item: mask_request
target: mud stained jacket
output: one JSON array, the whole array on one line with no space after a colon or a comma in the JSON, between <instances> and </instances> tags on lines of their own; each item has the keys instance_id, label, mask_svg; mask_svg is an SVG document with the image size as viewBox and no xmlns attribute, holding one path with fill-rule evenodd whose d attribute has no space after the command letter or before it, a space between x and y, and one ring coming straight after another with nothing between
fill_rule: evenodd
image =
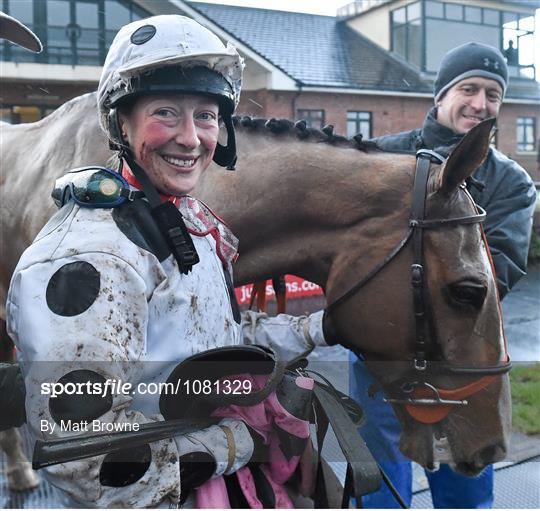
<instances>
[{"instance_id":1,"label":"mud stained jacket","mask_svg":"<svg viewBox=\"0 0 540 511\"><path fill-rule=\"evenodd\" d=\"M216 347L255 342L273 347L285 361L305 351L313 344L323 344L322 313L298 318L282 315L271 319L262 314L249 313L240 318L228 272L236 250L236 239L221 222L198 201L185 196L179 205L201 260L188 275L182 275L157 228L150 219L148 204L143 200L126 203L115 209L86 209L69 202L51 219L23 255L13 275L7 303L8 330L18 348L26 386L28 423L34 436L46 440L91 433L93 421L116 425L141 424L164 419L159 413L159 395L148 386L139 389L138 383L163 383L177 364L193 354ZM234 419L225 419L221 422L230 429L213 426L189 436L150 443L151 457L143 473L118 474L124 464L104 462L104 456L54 466L46 469L48 479L83 507L148 507L178 503L180 489L179 457L192 451L207 452L217 460L214 476L233 472L249 461L253 450L253 441L244 422ZM42 383L76 383L87 379L102 384L109 379L132 384L131 392L116 391L105 395L70 395L63 393L53 399L50 391L43 390ZM237 447L234 461L229 456L230 432Z\"/></svg>"},{"instance_id":2,"label":"mud stained jacket","mask_svg":"<svg viewBox=\"0 0 540 511\"><path fill-rule=\"evenodd\" d=\"M526 272L526 265L532 225L532 217L536 202L536 190L530 177L522 167L495 149L490 147L486 161L473 173L473 178L484 186L483 190L469 183L468 189L477 204L486 210L487 216L483 225L494 263L501 300ZM462 135L456 135L453 131L437 122L435 107L428 114L422 128L393 135L384 136L373 139L383 150L413 153L422 148L435 150L446 156L450 148L461 140Z\"/></svg>"}]
</instances>

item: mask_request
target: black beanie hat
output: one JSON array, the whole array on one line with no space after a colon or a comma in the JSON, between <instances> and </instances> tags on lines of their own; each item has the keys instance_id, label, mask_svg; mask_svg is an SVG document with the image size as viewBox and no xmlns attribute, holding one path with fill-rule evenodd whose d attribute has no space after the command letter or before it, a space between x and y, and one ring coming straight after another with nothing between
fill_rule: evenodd
<instances>
[{"instance_id":1,"label":"black beanie hat","mask_svg":"<svg viewBox=\"0 0 540 511\"><path fill-rule=\"evenodd\" d=\"M446 91L458 82L468 77L477 76L494 80L498 82L501 86L504 94L508 83L508 71L507 66L502 54L497 48L483 44L474 42L470 42L450 50L444 57L440 65L439 70L434 85L434 91L435 103L439 100Z\"/></svg>"}]
</instances>

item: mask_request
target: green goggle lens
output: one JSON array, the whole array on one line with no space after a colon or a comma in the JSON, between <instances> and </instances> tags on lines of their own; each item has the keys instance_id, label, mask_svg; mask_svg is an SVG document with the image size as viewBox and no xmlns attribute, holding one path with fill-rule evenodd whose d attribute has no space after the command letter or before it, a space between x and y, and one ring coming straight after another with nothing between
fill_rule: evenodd
<instances>
[{"instance_id":1,"label":"green goggle lens","mask_svg":"<svg viewBox=\"0 0 540 511\"><path fill-rule=\"evenodd\" d=\"M70 196L77 203L83 206L92 207L114 207L125 201L129 193L129 186L126 180L119 174L103 167L89 167L79 169L69 172L57 180L53 191L52 196L58 206L61 207Z\"/></svg>"},{"instance_id":2,"label":"green goggle lens","mask_svg":"<svg viewBox=\"0 0 540 511\"><path fill-rule=\"evenodd\" d=\"M83 175L75 177L72 182L73 187L72 192L79 201L87 203L104 205L102 204L116 203L120 197L124 186L121 180L109 173L103 171L99 171L86 176Z\"/></svg>"}]
</instances>

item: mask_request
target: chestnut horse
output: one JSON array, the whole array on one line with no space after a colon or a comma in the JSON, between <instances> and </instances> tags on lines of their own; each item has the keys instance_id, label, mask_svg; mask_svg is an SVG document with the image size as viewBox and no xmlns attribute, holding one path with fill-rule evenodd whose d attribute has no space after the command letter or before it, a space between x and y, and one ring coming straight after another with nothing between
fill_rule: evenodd
<instances>
[{"instance_id":1,"label":"chestnut horse","mask_svg":"<svg viewBox=\"0 0 540 511\"><path fill-rule=\"evenodd\" d=\"M472 201L461 184L481 164L487 152L491 123L485 122L470 131L443 165L431 165L426 191L425 220L442 220L424 231L421 255L425 272L423 293L428 321L429 358L438 360L442 369L428 371L427 385L417 383L424 376L412 368L417 340L410 272L416 242L410 242L412 193L416 161L414 156L384 153L366 144L284 121L267 122L245 118L237 122L238 163L236 173L212 167L205 173L194 195L205 201L226 221L239 238L241 255L235 266L236 286L281 274L294 274L321 285L330 306L329 316L345 346L363 354L385 389L397 399L393 406L404 428L400 446L404 454L427 468L439 461L451 462L460 473L477 474L485 465L505 458L510 420L509 378L504 374L506 354L496 287L479 223L444 221L479 216ZM3 305L11 274L21 254L55 210L49 195L55 179L67 170L84 165L106 165L112 155L97 122L94 93L70 101L39 123L2 127L3 180L1 184L2 240L0 267L0 292ZM340 297L369 274L374 276L342 301ZM466 404L435 404L437 396ZM424 399L425 406L403 402L407 398ZM381 266L391 253L395 257Z\"/></svg>"}]
</instances>

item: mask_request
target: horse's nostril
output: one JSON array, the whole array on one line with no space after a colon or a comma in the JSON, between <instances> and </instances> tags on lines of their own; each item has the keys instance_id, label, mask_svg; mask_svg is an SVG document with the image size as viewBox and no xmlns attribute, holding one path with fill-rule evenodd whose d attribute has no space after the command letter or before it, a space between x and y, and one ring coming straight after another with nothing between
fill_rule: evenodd
<instances>
[{"instance_id":1,"label":"horse's nostril","mask_svg":"<svg viewBox=\"0 0 540 511\"><path fill-rule=\"evenodd\" d=\"M474 458L475 464L479 466L483 466L499 461L503 460L506 456L506 449L502 446L498 444L494 444L485 448L477 453Z\"/></svg>"}]
</instances>

